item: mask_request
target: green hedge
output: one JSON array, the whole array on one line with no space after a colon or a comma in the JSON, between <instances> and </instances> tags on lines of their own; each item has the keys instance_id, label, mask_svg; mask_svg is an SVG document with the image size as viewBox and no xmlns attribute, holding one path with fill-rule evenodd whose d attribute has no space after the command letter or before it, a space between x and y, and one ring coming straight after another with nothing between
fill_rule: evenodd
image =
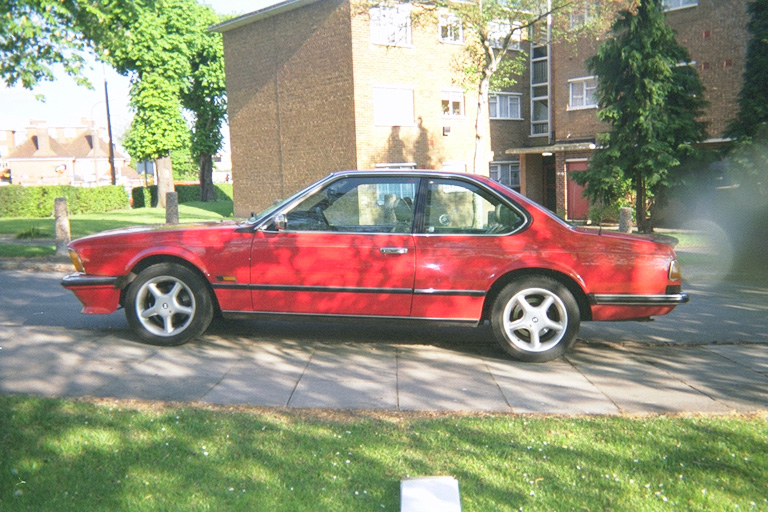
<instances>
[{"instance_id":1,"label":"green hedge","mask_svg":"<svg viewBox=\"0 0 768 512\"><path fill-rule=\"evenodd\" d=\"M119 209L127 208L129 204L128 197L123 186L109 186L89 188L69 186L37 186L31 187L16 185L0 186L0 217L50 217L53 213L55 199L59 197L66 197L69 214L91 213L99 213Z\"/></svg>"},{"instance_id":2,"label":"green hedge","mask_svg":"<svg viewBox=\"0 0 768 512\"><path fill-rule=\"evenodd\" d=\"M131 195L133 208L140 208L150 206L155 207L157 204L157 186L153 185L148 187L139 187L132 189ZM196 184L192 185L175 185L175 191L177 192L179 203L195 202L200 200L200 185ZM233 201L233 188L232 184L215 184L214 187L217 201Z\"/></svg>"}]
</instances>

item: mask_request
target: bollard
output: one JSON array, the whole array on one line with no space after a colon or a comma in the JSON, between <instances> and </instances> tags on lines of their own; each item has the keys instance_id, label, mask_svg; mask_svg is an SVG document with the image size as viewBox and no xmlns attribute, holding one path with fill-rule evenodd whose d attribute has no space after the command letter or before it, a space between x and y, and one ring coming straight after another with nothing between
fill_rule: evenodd
<instances>
[{"instance_id":1,"label":"bollard","mask_svg":"<svg viewBox=\"0 0 768 512\"><path fill-rule=\"evenodd\" d=\"M166 195L166 224L179 224L178 197L177 192L167 192Z\"/></svg>"},{"instance_id":2,"label":"bollard","mask_svg":"<svg viewBox=\"0 0 768 512\"><path fill-rule=\"evenodd\" d=\"M68 254L67 244L71 241L71 233L70 224L68 216L67 202L65 197L60 197L55 199L54 208L56 245L56 256L67 256Z\"/></svg>"},{"instance_id":3,"label":"bollard","mask_svg":"<svg viewBox=\"0 0 768 512\"><path fill-rule=\"evenodd\" d=\"M632 209L628 207L623 207L620 209L619 220L619 232L624 233L630 233L632 228Z\"/></svg>"}]
</instances>

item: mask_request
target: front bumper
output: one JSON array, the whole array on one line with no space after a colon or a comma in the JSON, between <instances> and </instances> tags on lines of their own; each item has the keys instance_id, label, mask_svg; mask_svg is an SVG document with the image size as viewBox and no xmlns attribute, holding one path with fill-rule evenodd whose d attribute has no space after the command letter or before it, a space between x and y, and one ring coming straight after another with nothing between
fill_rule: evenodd
<instances>
[{"instance_id":1,"label":"front bumper","mask_svg":"<svg viewBox=\"0 0 768 512\"><path fill-rule=\"evenodd\" d=\"M78 272L65 276L61 281L61 285L65 288L73 292L78 299L83 305L82 313L89 314L109 314L117 310L119 306L121 290L118 285L118 277L102 276L90 276Z\"/></svg>"}]
</instances>

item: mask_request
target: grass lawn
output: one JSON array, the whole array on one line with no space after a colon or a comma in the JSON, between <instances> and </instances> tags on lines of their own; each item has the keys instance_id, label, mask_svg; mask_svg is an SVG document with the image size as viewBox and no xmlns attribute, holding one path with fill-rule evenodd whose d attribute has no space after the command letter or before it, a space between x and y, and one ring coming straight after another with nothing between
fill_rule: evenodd
<instances>
[{"instance_id":1,"label":"grass lawn","mask_svg":"<svg viewBox=\"0 0 768 512\"><path fill-rule=\"evenodd\" d=\"M136 225L165 223L165 210L158 208L141 208L111 211L106 213L72 215L69 220L73 239L101 231ZM0 234L8 234L24 239L55 239L54 218L0 218ZM179 205L180 223L219 221L233 216L233 203L228 201L187 203ZM29 245L21 242L17 244L0 244L0 257L13 257L24 258L48 256L55 254L55 245Z\"/></svg>"},{"instance_id":2,"label":"grass lawn","mask_svg":"<svg viewBox=\"0 0 768 512\"><path fill-rule=\"evenodd\" d=\"M232 409L138 404L106 401L100 403L20 397L0 397L0 502L3 511L28 510L196 510L347 511L399 510L399 482L407 476L450 475L458 478L464 511L658 510L768 510L768 417L601 417L567 418L496 415L475 416Z\"/></svg>"}]
</instances>

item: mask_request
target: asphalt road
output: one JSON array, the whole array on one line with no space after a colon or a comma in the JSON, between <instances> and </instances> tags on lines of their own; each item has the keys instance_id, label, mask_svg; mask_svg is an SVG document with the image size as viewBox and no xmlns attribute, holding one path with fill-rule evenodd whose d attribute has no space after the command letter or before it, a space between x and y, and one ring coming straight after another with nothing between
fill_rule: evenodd
<instances>
[{"instance_id":1,"label":"asphalt road","mask_svg":"<svg viewBox=\"0 0 768 512\"><path fill-rule=\"evenodd\" d=\"M481 411L532 413L595 414L756 411L768 409L768 285L704 280L686 286L691 302L652 322L584 323L574 351L561 360L539 365L512 362L494 343L489 328L363 326L346 323L302 323L217 320L205 336L181 347L161 348L135 343L122 312L103 316L81 315L78 300L58 284L63 272L0 270L0 393L24 393L48 396L98 397L290 407L361 409Z\"/></svg>"}]
</instances>

